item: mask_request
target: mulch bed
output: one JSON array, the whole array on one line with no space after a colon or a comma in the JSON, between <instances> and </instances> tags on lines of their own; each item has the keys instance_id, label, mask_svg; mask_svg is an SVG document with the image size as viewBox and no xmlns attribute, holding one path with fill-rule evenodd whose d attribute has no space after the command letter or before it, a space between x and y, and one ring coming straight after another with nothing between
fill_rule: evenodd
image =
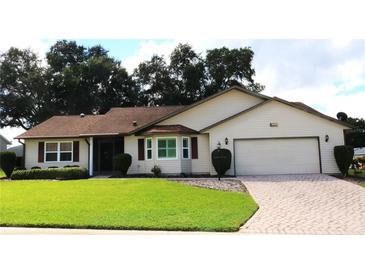
<instances>
[{"instance_id":1,"label":"mulch bed","mask_svg":"<svg viewBox=\"0 0 365 274\"><path fill-rule=\"evenodd\" d=\"M188 185L193 186L212 189L227 191L234 192L247 192L247 189L241 181L236 179L227 179L225 178L219 181L217 178L174 178L168 180L174 181Z\"/></svg>"}]
</instances>

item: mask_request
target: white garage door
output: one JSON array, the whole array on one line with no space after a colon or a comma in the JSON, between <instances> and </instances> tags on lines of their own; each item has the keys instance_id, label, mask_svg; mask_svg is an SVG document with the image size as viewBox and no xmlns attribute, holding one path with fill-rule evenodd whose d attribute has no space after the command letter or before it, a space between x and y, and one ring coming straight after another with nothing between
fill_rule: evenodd
<instances>
[{"instance_id":1,"label":"white garage door","mask_svg":"<svg viewBox=\"0 0 365 274\"><path fill-rule=\"evenodd\" d=\"M318 143L317 138L293 138L291 139L267 139L235 140L235 159L236 175L257 175L280 174L293 174L316 173L320 173L320 167Z\"/></svg>"}]
</instances>

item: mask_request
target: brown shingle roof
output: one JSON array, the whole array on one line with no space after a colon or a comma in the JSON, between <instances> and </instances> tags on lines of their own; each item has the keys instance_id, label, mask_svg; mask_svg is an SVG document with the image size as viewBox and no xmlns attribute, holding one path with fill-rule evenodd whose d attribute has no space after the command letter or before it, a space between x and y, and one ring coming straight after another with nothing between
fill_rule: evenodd
<instances>
[{"instance_id":1,"label":"brown shingle roof","mask_svg":"<svg viewBox=\"0 0 365 274\"><path fill-rule=\"evenodd\" d=\"M165 133L169 133L188 134L195 134L199 133L199 132L185 126L181 125L155 125L145 130L141 131L140 134L143 135L147 135Z\"/></svg>"},{"instance_id":2,"label":"brown shingle roof","mask_svg":"<svg viewBox=\"0 0 365 274\"><path fill-rule=\"evenodd\" d=\"M137 130L142 127L171 113L184 108L184 106L163 106L159 107L140 107L112 108L110 111L103 115L86 115L82 118L79 116L72 115L68 116L54 116L24 133L16 137L17 139L34 138L70 137L90 136L97 135L121 135L128 134L132 131ZM134 120L137 125L134 125Z\"/></svg>"}]
</instances>

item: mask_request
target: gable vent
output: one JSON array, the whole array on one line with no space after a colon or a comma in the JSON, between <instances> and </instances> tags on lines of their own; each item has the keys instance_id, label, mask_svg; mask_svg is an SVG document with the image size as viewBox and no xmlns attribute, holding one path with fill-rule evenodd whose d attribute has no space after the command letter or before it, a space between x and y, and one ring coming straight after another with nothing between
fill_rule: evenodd
<instances>
[{"instance_id":1,"label":"gable vent","mask_svg":"<svg viewBox=\"0 0 365 274\"><path fill-rule=\"evenodd\" d=\"M133 121L133 126L137 126L137 121Z\"/></svg>"}]
</instances>

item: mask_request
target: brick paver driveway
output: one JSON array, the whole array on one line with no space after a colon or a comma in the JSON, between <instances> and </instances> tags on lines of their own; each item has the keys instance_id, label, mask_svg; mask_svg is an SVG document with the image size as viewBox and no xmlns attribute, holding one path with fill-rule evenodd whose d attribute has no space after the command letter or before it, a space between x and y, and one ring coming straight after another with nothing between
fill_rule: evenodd
<instances>
[{"instance_id":1,"label":"brick paver driveway","mask_svg":"<svg viewBox=\"0 0 365 274\"><path fill-rule=\"evenodd\" d=\"M319 174L312 175L284 175L262 176L244 176L240 178L256 201L259 205L259 209L249 221L241 227L240 232L247 233L290 233L294 234L298 233L303 234L365 234L365 188L330 176Z\"/></svg>"}]
</instances>

